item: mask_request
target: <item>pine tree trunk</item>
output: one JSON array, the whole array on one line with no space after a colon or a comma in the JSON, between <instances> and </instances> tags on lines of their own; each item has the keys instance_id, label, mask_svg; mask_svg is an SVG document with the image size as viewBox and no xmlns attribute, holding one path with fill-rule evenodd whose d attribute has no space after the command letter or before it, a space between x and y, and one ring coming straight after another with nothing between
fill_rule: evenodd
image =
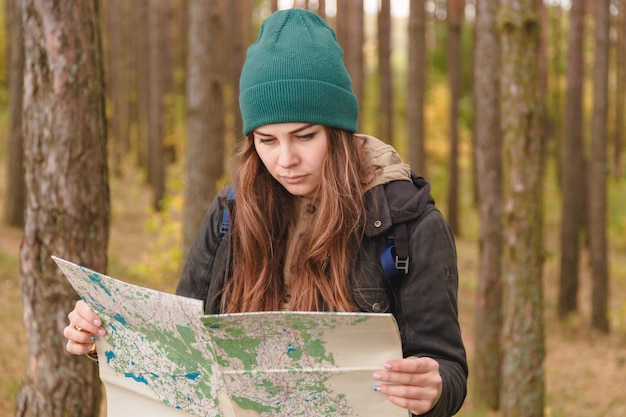
<instances>
[{"instance_id":1,"label":"pine tree trunk","mask_svg":"<svg viewBox=\"0 0 626 417\"><path fill-rule=\"evenodd\" d=\"M486 0L478 3L475 27L474 72L474 127L479 211L480 219L480 247L479 270L475 319L476 341L475 345L474 386L474 401L478 406L498 410L500 402L501 369L500 334L502 323L502 291L501 270L502 248L502 138L500 128L499 85L497 77L492 76L500 71L500 52L496 22L499 0Z\"/></svg>"},{"instance_id":2,"label":"pine tree trunk","mask_svg":"<svg viewBox=\"0 0 626 417\"><path fill-rule=\"evenodd\" d=\"M562 174L561 247L561 265L558 306L558 315L562 319L577 309L580 243L584 217L585 181L581 181L581 171L585 165L583 150L583 123L584 33L585 0L573 0L570 15L570 26L568 46L567 79L567 87L562 148L561 170Z\"/></svg>"},{"instance_id":3,"label":"pine tree trunk","mask_svg":"<svg viewBox=\"0 0 626 417\"><path fill-rule=\"evenodd\" d=\"M459 206L459 136L458 132L459 114L459 104L461 92L461 67L462 63L461 54L461 31L462 19L464 8L464 0L448 0L447 5L447 31L448 35L447 46L447 56L450 92L450 105L449 124L450 146L449 162L448 205L447 219L450 225L452 232L456 235L460 235Z\"/></svg>"},{"instance_id":4,"label":"pine tree trunk","mask_svg":"<svg viewBox=\"0 0 626 417\"><path fill-rule=\"evenodd\" d=\"M8 85L8 98L9 130L6 187L6 197L4 209L4 220L7 225L18 227L24 227L26 197L24 171L24 149L22 127L22 101L23 89L24 55L22 32L21 10L19 0L6 0L5 7L5 23L7 38Z\"/></svg>"},{"instance_id":5,"label":"pine tree trunk","mask_svg":"<svg viewBox=\"0 0 626 417\"><path fill-rule=\"evenodd\" d=\"M153 191L153 209L162 210L162 201L165 195L165 147L164 143L165 121L165 99L170 87L171 58L169 48L171 41L168 36L170 25L170 7L169 0L151 0L148 14L149 36L149 48L148 59L150 67L149 74L149 101L148 124L148 181Z\"/></svg>"},{"instance_id":6,"label":"pine tree trunk","mask_svg":"<svg viewBox=\"0 0 626 417\"><path fill-rule=\"evenodd\" d=\"M542 230L543 170L542 161L542 108L544 104L540 102L539 79L539 45L540 23L535 0L502 0L499 26L501 30L501 120L503 136L504 221L503 268L503 319L502 342L503 361L501 403L502 417L541 417L544 412L544 374L543 365L545 350L543 316L542 261L544 252Z\"/></svg>"},{"instance_id":7,"label":"pine tree trunk","mask_svg":"<svg viewBox=\"0 0 626 417\"><path fill-rule=\"evenodd\" d=\"M591 153L589 175L589 227L590 259L592 278L592 314L591 321L592 327L604 332L609 332L608 307L608 288L609 284L607 252L607 190L608 168L607 148L608 144L608 92L609 58L610 0L595 0L595 52L593 81L593 110L591 130Z\"/></svg>"},{"instance_id":8,"label":"pine tree trunk","mask_svg":"<svg viewBox=\"0 0 626 417\"><path fill-rule=\"evenodd\" d=\"M227 55L230 70L226 72L229 81L232 86L231 105L231 111L235 120L233 130L238 140L243 138L243 123L238 103L239 91L239 80L245 59L248 46L252 41L250 32L252 25L253 6L250 0L240 0L236 1L226 0L229 16L229 22L237 22L237 24L230 23L225 25L230 34L226 40L230 42L229 52Z\"/></svg>"},{"instance_id":9,"label":"pine tree trunk","mask_svg":"<svg viewBox=\"0 0 626 417\"><path fill-rule=\"evenodd\" d=\"M67 323L67 316L78 297L50 257L56 255L100 271L106 271L109 222L109 197L106 160L106 132L104 108L104 87L100 33L96 3L61 0L54 2L40 2L25 0L22 5L25 50L24 113L25 166L28 195L24 238L21 250L21 267L20 280L23 293L24 319L28 336L28 362L24 381L17 397L17 417L92 417L98 414L101 391L96 365L87 358L70 355L66 351L62 332Z\"/></svg>"},{"instance_id":10,"label":"pine tree trunk","mask_svg":"<svg viewBox=\"0 0 626 417\"><path fill-rule=\"evenodd\" d=\"M149 1L130 1L134 17L135 25L132 30L133 34L135 53L135 64L134 71L136 78L136 87L137 91L136 95L137 127L137 141L136 148L138 165L147 171L149 163L148 150L149 136L150 90L149 80L151 79L151 67L149 64L149 20L147 17L149 13Z\"/></svg>"},{"instance_id":11,"label":"pine tree trunk","mask_svg":"<svg viewBox=\"0 0 626 417\"><path fill-rule=\"evenodd\" d=\"M364 32L364 21L363 0L350 0L345 2L347 8L346 12L347 16L346 33L346 44L341 46L344 47L344 59L348 72L352 79L352 87L358 101L359 108L363 108L364 98L364 62L363 54ZM361 125L361 119L358 124Z\"/></svg>"},{"instance_id":12,"label":"pine tree trunk","mask_svg":"<svg viewBox=\"0 0 626 417\"><path fill-rule=\"evenodd\" d=\"M426 157L424 131L424 105L426 85L426 65L422 65L426 60L426 46L425 37L426 17L424 0L412 0L410 4L410 11L408 27L408 41L407 96L407 114L406 118L407 130L407 139L409 154L409 163L414 171L427 178L428 174L426 162Z\"/></svg>"},{"instance_id":13,"label":"pine tree trunk","mask_svg":"<svg viewBox=\"0 0 626 417\"><path fill-rule=\"evenodd\" d=\"M187 135L185 197L183 233L183 260L186 258L201 221L215 195L217 183L224 171L224 111L222 103L223 93L221 74L224 53L222 36L223 24L220 10L204 0L189 0L190 25L189 30L189 47L187 87Z\"/></svg>"},{"instance_id":14,"label":"pine tree trunk","mask_svg":"<svg viewBox=\"0 0 626 417\"><path fill-rule=\"evenodd\" d=\"M616 64L615 73L616 71L615 106L615 124L613 144L613 178L618 181L622 176L624 171L623 166L623 145L626 128L626 0L619 0L619 9L617 19L617 33Z\"/></svg>"},{"instance_id":15,"label":"pine tree trunk","mask_svg":"<svg viewBox=\"0 0 626 417\"><path fill-rule=\"evenodd\" d=\"M393 114L393 78L391 64L391 9L390 0L381 0L378 16L378 64L379 86L379 100L378 123L377 130L379 138L388 143L394 145Z\"/></svg>"}]
</instances>

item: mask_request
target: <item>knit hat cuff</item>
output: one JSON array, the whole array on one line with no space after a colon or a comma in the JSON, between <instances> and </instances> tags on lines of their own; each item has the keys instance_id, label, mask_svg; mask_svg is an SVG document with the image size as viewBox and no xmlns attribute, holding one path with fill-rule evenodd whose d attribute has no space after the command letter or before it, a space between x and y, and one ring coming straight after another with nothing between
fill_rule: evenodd
<instances>
[{"instance_id":1,"label":"knit hat cuff","mask_svg":"<svg viewBox=\"0 0 626 417\"><path fill-rule=\"evenodd\" d=\"M339 128L351 132L356 132L357 128L358 108L357 100L353 93L328 82L306 79L290 79L263 83L247 89L241 92L239 99L241 114L245 115L243 129L245 136L262 125L281 123L310 123Z\"/></svg>"}]
</instances>

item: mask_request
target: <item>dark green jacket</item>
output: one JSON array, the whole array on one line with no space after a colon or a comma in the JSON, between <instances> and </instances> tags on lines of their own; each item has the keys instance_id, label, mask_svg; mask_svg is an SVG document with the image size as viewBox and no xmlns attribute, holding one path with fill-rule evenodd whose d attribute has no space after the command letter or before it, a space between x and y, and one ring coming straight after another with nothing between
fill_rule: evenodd
<instances>
[{"instance_id":1,"label":"dark green jacket","mask_svg":"<svg viewBox=\"0 0 626 417\"><path fill-rule=\"evenodd\" d=\"M359 309L364 312L390 312L395 316L401 334L404 356L428 356L438 361L443 382L441 399L427 415L440 417L451 416L459 410L465 398L468 370L465 351L458 320L457 294L458 276L454 238L445 219L435 207L428 184L423 178L414 176L412 181L394 181L374 188L366 193L367 216L365 227L365 237L355 264L351 284L354 300ZM204 300L206 313L218 313L222 310L219 295L230 275L231 244L229 234L222 236L220 230L223 206L236 203L225 199L228 187L212 204L201 225L187 261L176 294ZM387 246L388 232L393 224L406 222L409 240L409 272L401 275L390 284L381 267L380 255Z\"/></svg>"}]
</instances>

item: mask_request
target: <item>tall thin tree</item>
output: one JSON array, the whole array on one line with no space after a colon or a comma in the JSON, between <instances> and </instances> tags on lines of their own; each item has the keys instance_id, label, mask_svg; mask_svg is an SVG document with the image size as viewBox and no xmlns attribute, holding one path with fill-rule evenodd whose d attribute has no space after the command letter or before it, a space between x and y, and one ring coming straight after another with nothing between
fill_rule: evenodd
<instances>
[{"instance_id":1,"label":"tall thin tree","mask_svg":"<svg viewBox=\"0 0 626 417\"><path fill-rule=\"evenodd\" d=\"M613 143L613 179L618 180L623 176L623 144L626 131L626 0L619 0L618 5L617 23L616 27L617 35L616 62L615 71L616 75L615 102L615 123Z\"/></svg>"},{"instance_id":2,"label":"tall thin tree","mask_svg":"<svg viewBox=\"0 0 626 417\"><path fill-rule=\"evenodd\" d=\"M134 52L133 67L133 73L135 81L136 97L136 143L137 161L138 165L148 171L149 118L151 98L150 97L150 83L152 67L149 63L149 35L150 35L148 14L150 9L149 1L134 1L130 3L132 15L132 19L135 23L132 29L132 38Z\"/></svg>"},{"instance_id":3,"label":"tall thin tree","mask_svg":"<svg viewBox=\"0 0 626 417\"><path fill-rule=\"evenodd\" d=\"M24 149L22 127L22 107L24 60L24 54L22 30L21 8L18 0L6 0L5 5L5 25L8 38L7 46L8 80L8 96L9 132L7 169L5 206L1 207L4 211L4 220L7 225L18 227L24 227L24 215L26 200L24 169Z\"/></svg>"},{"instance_id":4,"label":"tall thin tree","mask_svg":"<svg viewBox=\"0 0 626 417\"><path fill-rule=\"evenodd\" d=\"M86 358L67 354L62 334L67 322L67 312L73 308L77 296L52 260L50 255L56 255L100 271L106 271L109 224L109 194L106 159L106 129L104 107L104 87L100 33L97 2L77 2L70 0L47 2L24 0L21 8L24 28L25 63L23 121L25 148L27 199L25 232L20 255L21 268L20 277L24 310L24 321L28 337L28 357L24 381L17 397L17 417L92 417L98 414L101 391L96 364Z\"/></svg>"},{"instance_id":5,"label":"tall thin tree","mask_svg":"<svg viewBox=\"0 0 626 417\"><path fill-rule=\"evenodd\" d=\"M122 163L124 158L130 150L130 128L129 111L130 95L129 74L127 62L129 54L127 38L127 25L128 17L126 10L131 4L117 0L110 0L103 3L102 13L105 17L103 22L105 61L105 73L107 77L107 93L110 111L108 125L111 156L110 160L112 172L117 175L121 175Z\"/></svg>"},{"instance_id":6,"label":"tall thin tree","mask_svg":"<svg viewBox=\"0 0 626 417\"><path fill-rule=\"evenodd\" d=\"M187 255L202 219L216 192L217 182L224 170L224 136L223 77L221 67L224 61L222 31L223 33L223 19L220 13L221 8L213 6L205 0L189 0L189 46L187 86L187 132L185 197L183 231L183 260Z\"/></svg>"},{"instance_id":7,"label":"tall thin tree","mask_svg":"<svg viewBox=\"0 0 626 417\"><path fill-rule=\"evenodd\" d=\"M547 105L550 110L550 115L549 134L551 138L549 153L557 159L557 166L561 166L559 158L563 134L563 91L562 86L563 46L563 19L564 9L560 4L546 7L549 23L545 28L550 30L548 35L549 43L548 48L550 52L549 57L548 69L551 85L550 92Z\"/></svg>"},{"instance_id":8,"label":"tall thin tree","mask_svg":"<svg viewBox=\"0 0 626 417\"><path fill-rule=\"evenodd\" d=\"M226 40L230 42L227 65L230 65L230 71L228 71L229 79L233 93L230 101L232 114L235 120L233 130L239 139L242 137L243 124L238 106L239 86L239 80L241 72L245 59L247 47L251 43L252 31L253 2L250 0L239 0L235 1L226 1L230 22L237 22L237 24L230 24L226 25L230 35Z\"/></svg>"},{"instance_id":9,"label":"tall thin tree","mask_svg":"<svg viewBox=\"0 0 626 417\"><path fill-rule=\"evenodd\" d=\"M448 198L448 209L447 218L453 233L458 235L460 231L459 210L459 181L460 177L459 170L459 133L458 129L459 123L459 104L461 96L461 28L464 14L465 0L447 0L447 57L450 93L449 133L450 137L449 169Z\"/></svg>"},{"instance_id":10,"label":"tall thin tree","mask_svg":"<svg viewBox=\"0 0 626 417\"><path fill-rule=\"evenodd\" d=\"M363 109L364 97L364 58L363 54L364 34L364 19L363 0L350 0L345 2L347 18L345 31L346 31L344 54L344 58L347 69L352 79L353 90L358 100L359 107Z\"/></svg>"},{"instance_id":11,"label":"tall thin tree","mask_svg":"<svg viewBox=\"0 0 626 417\"><path fill-rule=\"evenodd\" d=\"M545 356L543 313L542 264L544 250L542 231L543 183L542 116L544 103L540 103L539 78L539 46L540 22L535 0L501 0L500 19L501 73L501 122L503 137L503 220L504 227L502 276L503 280L502 377L501 408L503 417L535 417L543 415L545 394L543 361Z\"/></svg>"},{"instance_id":12,"label":"tall thin tree","mask_svg":"<svg viewBox=\"0 0 626 417\"><path fill-rule=\"evenodd\" d=\"M568 45L567 70L567 86L563 132L561 165L562 191L561 222L561 253L558 307L558 316L563 319L576 310L578 293L580 244L583 227L585 207L585 193L581 191L586 189L585 182L581 180L585 165L583 141L583 92L584 70L584 29L585 7L586 0L573 0L569 18L570 22Z\"/></svg>"},{"instance_id":13,"label":"tall thin tree","mask_svg":"<svg viewBox=\"0 0 626 417\"><path fill-rule=\"evenodd\" d=\"M592 276L592 308L591 323L592 327L605 332L609 331L608 307L609 285L607 227L607 195L608 161L607 153L608 141L608 92L609 58L610 0L596 0L594 13L595 17L595 47L593 79L593 110L591 128L591 152L589 172L589 214L589 233L590 261Z\"/></svg>"},{"instance_id":14,"label":"tall thin tree","mask_svg":"<svg viewBox=\"0 0 626 417\"><path fill-rule=\"evenodd\" d=\"M149 43L148 60L150 65L149 78L148 137L148 182L151 186L153 191L153 209L162 210L162 201L165 195L165 146L164 142L166 113L165 102L166 97L171 87L172 65L170 47L172 42L169 38L170 18L170 0L150 0L148 13Z\"/></svg>"},{"instance_id":15,"label":"tall thin tree","mask_svg":"<svg viewBox=\"0 0 626 417\"><path fill-rule=\"evenodd\" d=\"M480 223L479 267L477 297L475 309L475 328L476 334L474 376L474 401L480 406L495 410L499 408L500 401L501 367L500 334L502 323L502 287L501 272L502 242L502 138L500 123L499 78L493 75L500 72L500 51L496 18L500 0L485 0L478 2L475 24L474 69L473 95L474 99L474 135Z\"/></svg>"},{"instance_id":16,"label":"tall thin tree","mask_svg":"<svg viewBox=\"0 0 626 417\"><path fill-rule=\"evenodd\" d=\"M379 87L379 102L377 124L377 128L378 136L383 140L394 145L394 131L393 126L394 122L393 118L394 114L393 109L394 98L393 89L393 76L391 62L392 47L391 34L391 5L390 0L381 0L378 16L378 65Z\"/></svg>"},{"instance_id":17,"label":"tall thin tree","mask_svg":"<svg viewBox=\"0 0 626 417\"><path fill-rule=\"evenodd\" d=\"M408 30L407 96L406 113L407 136L409 163L414 170L424 176L428 177L428 171L426 163L426 150L424 132L424 107L426 88L427 67L426 62L426 16L424 0L412 0L410 4Z\"/></svg>"}]
</instances>

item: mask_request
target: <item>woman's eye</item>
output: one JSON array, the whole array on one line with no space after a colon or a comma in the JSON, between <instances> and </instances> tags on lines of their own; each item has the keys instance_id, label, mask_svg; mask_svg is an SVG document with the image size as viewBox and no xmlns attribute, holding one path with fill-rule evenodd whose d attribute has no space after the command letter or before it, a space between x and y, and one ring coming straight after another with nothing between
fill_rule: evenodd
<instances>
[{"instance_id":1,"label":"woman's eye","mask_svg":"<svg viewBox=\"0 0 626 417\"><path fill-rule=\"evenodd\" d=\"M310 133L308 134L299 136L299 138L304 140L311 139L315 136L315 133Z\"/></svg>"},{"instance_id":2,"label":"woman's eye","mask_svg":"<svg viewBox=\"0 0 626 417\"><path fill-rule=\"evenodd\" d=\"M272 138L257 138L258 142L262 144L270 144L275 140Z\"/></svg>"}]
</instances>

